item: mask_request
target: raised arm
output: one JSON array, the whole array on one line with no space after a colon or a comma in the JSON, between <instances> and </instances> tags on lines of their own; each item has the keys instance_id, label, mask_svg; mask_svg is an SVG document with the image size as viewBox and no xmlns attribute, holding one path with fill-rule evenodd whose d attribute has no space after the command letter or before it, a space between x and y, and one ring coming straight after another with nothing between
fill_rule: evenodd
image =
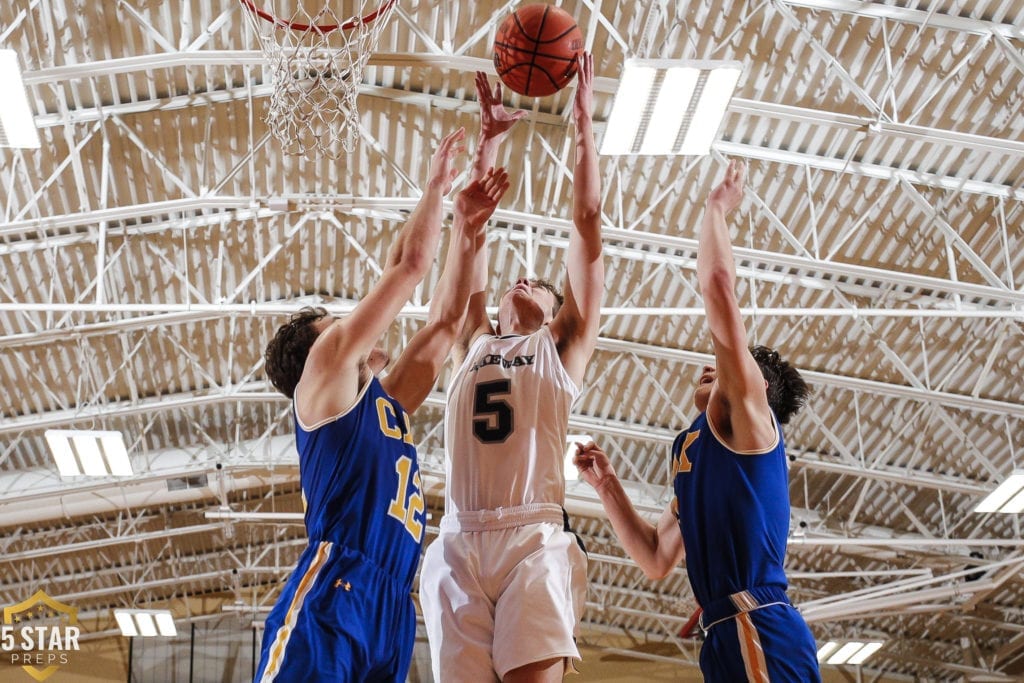
<instances>
[{"instance_id":1,"label":"raised arm","mask_svg":"<svg viewBox=\"0 0 1024 683\"><path fill-rule=\"evenodd\" d=\"M624 549L650 579L661 579L679 565L684 556L684 548L677 520L670 506L662 513L657 525L651 524L639 515L628 497L607 456L595 443L591 442L584 445L578 444L578 451L573 460L583 479L593 486Z\"/></svg>"},{"instance_id":2,"label":"raised arm","mask_svg":"<svg viewBox=\"0 0 1024 683\"><path fill-rule=\"evenodd\" d=\"M577 384L581 382L596 343L600 323L599 316L604 290L604 266L602 257L601 226L601 193L596 144L594 139L592 117L593 85L593 56L586 52L579 57L578 82L573 108L575 124L573 194L573 229L570 235L567 258L567 277L565 289L565 302L551 324L551 330L558 346L561 359L570 375Z\"/></svg>"},{"instance_id":3,"label":"raised arm","mask_svg":"<svg viewBox=\"0 0 1024 683\"><path fill-rule=\"evenodd\" d=\"M381 277L349 315L331 322L321 333L311 348L302 377L296 389L297 404L300 416L306 423L342 412L353 403L360 389L360 364L401 310L432 266L438 246L444 197L450 190L456 173L452 165L454 156L463 150L464 129L460 129L443 139L431 159L429 177L419 202L391 245Z\"/></svg>"},{"instance_id":4,"label":"raised arm","mask_svg":"<svg viewBox=\"0 0 1024 683\"><path fill-rule=\"evenodd\" d=\"M709 415L732 450L755 450L771 445L776 435L766 394L764 377L749 351L746 330L735 293L736 270L726 216L740 204L743 196L746 169L744 163L733 160L729 163L724 180L712 191L707 200L698 243L697 273L716 360L717 390L713 391L708 404Z\"/></svg>"},{"instance_id":5,"label":"raised arm","mask_svg":"<svg viewBox=\"0 0 1024 683\"><path fill-rule=\"evenodd\" d=\"M507 111L503 104L501 83L495 83L492 89L485 73L477 71L475 81L480 109L480 129L477 149L474 155L471 176L474 180L482 179L488 170L494 166L500 145L517 121L527 115L523 110ZM472 260L471 292L466 319L455 348L456 360L460 361L475 338L482 334L492 334L494 331L486 311L488 271L488 254L485 243Z\"/></svg>"},{"instance_id":6,"label":"raised arm","mask_svg":"<svg viewBox=\"0 0 1024 683\"><path fill-rule=\"evenodd\" d=\"M481 180L475 180L457 195L455 203L455 215L444 268L431 301L427 324L414 335L387 376L382 381L385 390L409 412L416 410L429 394L446 359L465 321L473 274L469 266L483 249L486 223L509 185L507 174L504 169L490 169Z\"/></svg>"}]
</instances>

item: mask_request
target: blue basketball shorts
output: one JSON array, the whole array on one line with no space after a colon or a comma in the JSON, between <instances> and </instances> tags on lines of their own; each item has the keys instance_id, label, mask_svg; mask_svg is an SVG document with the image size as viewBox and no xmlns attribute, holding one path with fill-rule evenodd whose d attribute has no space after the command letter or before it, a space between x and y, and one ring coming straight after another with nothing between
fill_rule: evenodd
<instances>
[{"instance_id":1,"label":"blue basketball shorts","mask_svg":"<svg viewBox=\"0 0 1024 683\"><path fill-rule=\"evenodd\" d=\"M732 618L718 622L708 629L700 654L700 668L707 683L820 683L821 679L814 639L806 623L794 607L787 604L774 604L736 615Z\"/></svg>"},{"instance_id":2,"label":"blue basketball shorts","mask_svg":"<svg viewBox=\"0 0 1024 683\"><path fill-rule=\"evenodd\" d=\"M255 679L256 683L308 683L405 682L410 665L415 638L416 619L409 586L390 577L359 553L329 542L321 542L307 547L266 621L259 665Z\"/></svg>"}]
</instances>

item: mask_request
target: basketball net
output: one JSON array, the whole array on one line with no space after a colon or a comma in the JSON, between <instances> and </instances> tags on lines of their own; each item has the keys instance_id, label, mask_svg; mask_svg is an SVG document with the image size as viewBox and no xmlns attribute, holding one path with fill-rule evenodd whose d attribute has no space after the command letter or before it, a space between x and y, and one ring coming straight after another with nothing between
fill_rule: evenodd
<instances>
[{"instance_id":1,"label":"basketball net","mask_svg":"<svg viewBox=\"0 0 1024 683\"><path fill-rule=\"evenodd\" d=\"M259 41L270 71L272 89L268 111L264 120L286 154L304 156L311 159L324 157L335 159L353 150L359 138L356 100L364 68L393 12L397 0L351 0L345 3L345 10L338 11L327 5L308 10L295 0L240 0ZM331 0L306 0L328 4Z\"/></svg>"}]
</instances>

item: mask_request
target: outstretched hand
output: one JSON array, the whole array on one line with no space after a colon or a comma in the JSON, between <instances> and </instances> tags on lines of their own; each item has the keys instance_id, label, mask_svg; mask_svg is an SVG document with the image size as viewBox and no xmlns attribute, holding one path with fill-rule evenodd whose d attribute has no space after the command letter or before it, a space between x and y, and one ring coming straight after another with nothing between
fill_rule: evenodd
<instances>
[{"instance_id":1,"label":"outstretched hand","mask_svg":"<svg viewBox=\"0 0 1024 683\"><path fill-rule=\"evenodd\" d=\"M592 116L593 87L593 54L585 50L577 56L577 86L573 106L573 113L574 119L578 124L583 118L588 119Z\"/></svg>"},{"instance_id":2,"label":"outstretched hand","mask_svg":"<svg viewBox=\"0 0 1024 683\"><path fill-rule=\"evenodd\" d=\"M480 107L481 129L481 138L486 139L496 138L506 135L518 120L526 116L527 112L521 110L509 111L505 109L502 99L502 90L500 82L496 82L492 90L485 73L477 71L475 81Z\"/></svg>"},{"instance_id":3,"label":"outstretched hand","mask_svg":"<svg viewBox=\"0 0 1024 683\"><path fill-rule=\"evenodd\" d=\"M739 205L743 197L746 172L746 166L744 162L736 160L730 160L727 168L725 177L720 183L710 194L708 198L708 205L717 207L727 214Z\"/></svg>"},{"instance_id":4,"label":"outstretched hand","mask_svg":"<svg viewBox=\"0 0 1024 683\"><path fill-rule=\"evenodd\" d=\"M477 228L483 226L493 213L502 197L510 185L508 175L504 168L490 168L482 179L475 180L457 194L455 201L455 210L457 215L461 215L468 225Z\"/></svg>"},{"instance_id":5,"label":"outstretched hand","mask_svg":"<svg viewBox=\"0 0 1024 683\"><path fill-rule=\"evenodd\" d=\"M453 167L453 161L455 156L465 151L465 147L462 143L465 137L465 128L459 128L458 130L446 136L441 142L431 158L428 183L440 187L443 195L451 191L453 182L459 171Z\"/></svg>"},{"instance_id":6,"label":"outstretched hand","mask_svg":"<svg viewBox=\"0 0 1024 683\"><path fill-rule=\"evenodd\" d=\"M608 457L601 448L592 441L585 444L576 444L577 452L573 459L573 463L577 468L581 478L597 490L607 482L616 479L616 474L614 469L611 465Z\"/></svg>"}]
</instances>

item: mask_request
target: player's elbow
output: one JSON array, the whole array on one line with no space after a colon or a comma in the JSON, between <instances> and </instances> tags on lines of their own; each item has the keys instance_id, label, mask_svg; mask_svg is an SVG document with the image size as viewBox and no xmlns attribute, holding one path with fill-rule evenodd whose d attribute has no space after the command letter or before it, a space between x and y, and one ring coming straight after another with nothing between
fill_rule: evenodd
<instances>
[{"instance_id":1,"label":"player's elbow","mask_svg":"<svg viewBox=\"0 0 1024 683\"><path fill-rule=\"evenodd\" d=\"M398 262L398 267L421 279L425 277L433 266L434 259L434 255L421 248L408 249Z\"/></svg>"},{"instance_id":2,"label":"player's elbow","mask_svg":"<svg viewBox=\"0 0 1024 683\"><path fill-rule=\"evenodd\" d=\"M652 581L660 581L669 575L673 569L672 565L662 560L662 558L655 556L641 565L641 568L647 578Z\"/></svg>"},{"instance_id":3,"label":"player's elbow","mask_svg":"<svg viewBox=\"0 0 1024 683\"><path fill-rule=\"evenodd\" d=\"M706 299L710 298L718 300L735 296L735 275L729 268L722 266L714 266L698 274L701 295Z\"/></svg>"},{"instance_id":4,"label":"player's elbow","mask_svg":"<svg viewBox=\"0 0 1024 683\"><path fill-rule=\"evenodd\" d=\"M421 241L404 240L394 245L388 257L388 266L420 279L426 276L433 266L435 253L427 248Z\"/></svg>"},{"instance_id":5,"label":"player's elbow","mask_svg":"<svg viewBox=\"0 0 1024 683\"><path fill-rule=\"evenodd\" d=\"M462 330L466 315L462 315L443 315L431 324L431 333L433 338L448 347L454 344L459 337Z\"/></svg>"},{"instance_id":6,"label":"player's elbow","mask_svg":"<svg viewBox=\"0 0 1024 683\"><path fill-rule=\"evenodd\" d=\"M580 206L574 207L573 214L573 222L581 232L589 232L599 230L600 226L600 219L601 215L599 206Z\"/></svg>"}]
</instances>

